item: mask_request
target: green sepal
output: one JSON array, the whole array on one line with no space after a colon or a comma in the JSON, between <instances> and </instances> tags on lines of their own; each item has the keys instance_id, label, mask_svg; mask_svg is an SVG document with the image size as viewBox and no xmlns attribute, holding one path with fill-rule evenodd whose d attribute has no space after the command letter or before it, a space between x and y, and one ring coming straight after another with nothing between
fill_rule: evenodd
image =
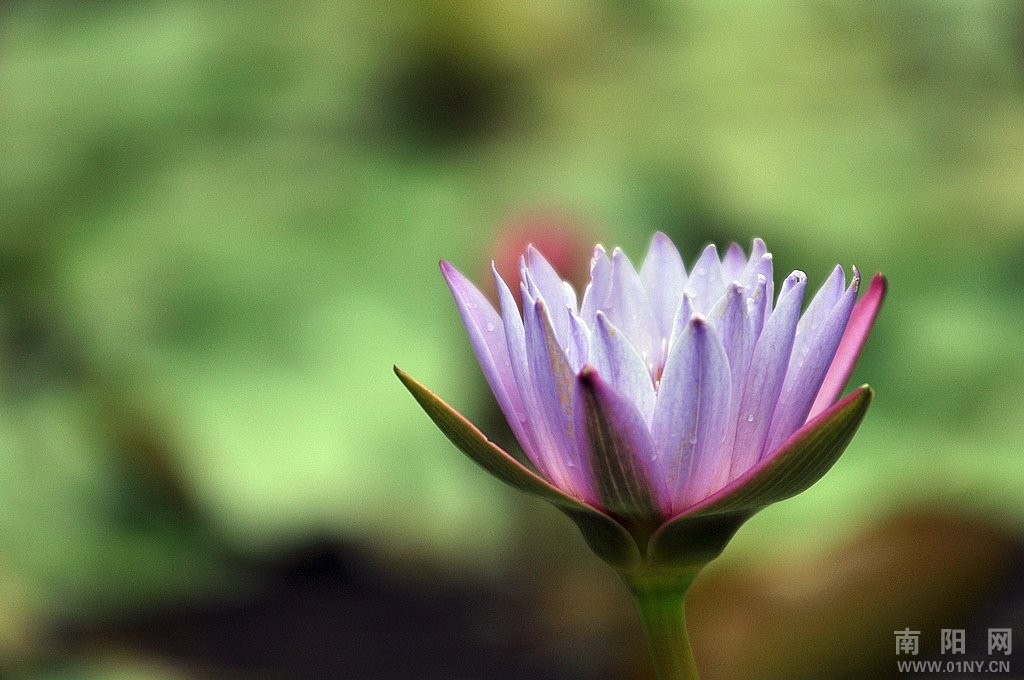
<instances>
[{"instance_id":1,"label":"green sepal","mask_svg":"<svg viewBox=\"0 0 1024 680\"><path fill-rule=\"evenodd\" d=\"M639 562L640 553L636 543L627 530L613 518L565 493L525 466L508 453L487 439L485 435L468 420L430 390L396 366L393 371L438 427L462 452L492 475L512 487L552 503L566 514L577 525L591 549L604 561L617 568L627 568Z\"/></svg>"},{"instance_id":2,"label":"green sepal","mask_svg":"<svg viewBox=\"0 0 1024 680\"><path fill-rule=\"evenodd\" d=\"M764 507L802 492L819 480L839 458L851 440L863 419L875 393L865 384L835 404L797 432L776 453L736 479L723 489L659 528L652 536L646 551L646 564L653 566L702 566L719 555L741 524Z\"/></svg>"}]
</instances>

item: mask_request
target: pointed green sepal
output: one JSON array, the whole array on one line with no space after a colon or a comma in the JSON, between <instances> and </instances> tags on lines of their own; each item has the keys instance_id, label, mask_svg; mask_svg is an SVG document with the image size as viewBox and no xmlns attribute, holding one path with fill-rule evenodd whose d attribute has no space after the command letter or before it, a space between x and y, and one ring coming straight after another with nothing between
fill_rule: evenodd
<instances>
[{"instance_id":1,"label":"pointed green sepal","mask_svg":"<svg viewBox=\"0 0 1024 680\"><path fill-rule=\"evenodd\" d=\"M468 420L430 390L396 366L394 372L423 409L450 441L472 460L498 479L518 490L543 499L557 506L578 526L591 549L604 561L616 567L626 567L638 563L640 555L635 541L621 524L609 516L565 493L525 466L508 453L487 439L485 435Z\"/></svg>"},{"instance_id":2,"label":"pointed green sepal","mask_svg":"<svg viewBox=\"0 0 1024 680\"><path fill-rule=\"evenodd\" d=\"M715 494L695 505L664 525L652 536L648 547L647 562L653 565L699 565L717 557L742 523L762 508L806 490L823 476L840 457L861 423L873 398L874 391L866 384L838 402L800 429L775 452Z\"/></svg>"}]
</instances>

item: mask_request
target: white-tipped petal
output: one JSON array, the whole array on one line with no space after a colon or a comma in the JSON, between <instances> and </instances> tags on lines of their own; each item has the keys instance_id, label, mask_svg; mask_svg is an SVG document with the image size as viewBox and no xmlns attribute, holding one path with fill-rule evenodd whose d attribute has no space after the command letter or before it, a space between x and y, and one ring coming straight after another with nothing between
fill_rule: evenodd
<instances>
[{"instance_id":1,"label":"white-tipped petal","mask_svg":"<svg viewBox=\"0 0 1024 680\"><path fill-rule=\"evenodd\" d=\"M616 248L612 256L612 285L606 306L602 309L614 325L622 331L641 355L648 366L653 367L660 356L660 337L646 292L635 269L629 259L620 249Z\"/></svg>"},{"instance_id":2,"label":"white-tipped petal","mask_svg":"<svg viewBox=\"0 0 1024 680\"><path fill-rule=\"evenodd\" d=\"M692 269L689 276L686 289L692 297L694 310L701 313L707 313L722 294L725 284L721 262L714 244L710 244L704 250Z\"/></svg>"},{"instance_id":3,"label":"white-tipped petal","mask_svg":"<svg viewBox=\"0 0 1024 680\"><path fill-rule=\"evenodd\" d=\"M522 428L517 428L511 424L519 421L518 414L525 411L513 370L507 342L505 326L490 302L464 275L448 262L442 261L439 266L452 294L485 377L500 407L517 435L522 432Z\"/></svg>"},{"instance_id":4,"label":"white-tipped petal","mask_svg":"<svg viewBox=\"0 0 1024 680\"><path fill-rule=\"evenodd\" d=\"M591 331L583 321L573 310L569 310L569 337L566 352L567 359L573 372L578 373L587 362L591 354Z\"/></svg>"},{"instance_id":5,"label":"white-tipped petal","mask_svg":"<svg viewBox=\"0 0 1024 680\"><path fill-rule=\"evenodd\" d=\"M738 280L747 264L747 258L744 253L742 247L733 241L727 249L725 254L722 258L723 277L726 281Z\"/></svg>"},{"instance_id":6,"label":"white-tipped petal","mask_svg":"<svg viewBox=\"0 0 1024 680\"><path fill-rule=\"evenodd\" d=\"M887 285L884 277L879 273L872 278L867 292L855 304L841 341L813 405L808 415L808 421L828 409L839 397L854 367L884 299Z\"/></svg>"},{"instance_id":7,"label":"white-tipped petal","mask_svg":"<svg viewBox=\"0 0 1024 680\"><path fill-rule=\"evenodd\" d=\"M640 277L648 296L653 314L658 325L658 330L662 338L668 338L685 288L687 277L683 261L676 247L664 233L658 231L653 237L649 248L640 270Z\"/></svg>"},{"instance_id":8,"label":"white-tipped petal","mask_svg":"<svg viewBox=\"0 0 1024 680\"><path fill-rule=\"evenodd\" d=\"M572 410L574 374L555 336L544 301L538 298L528 308L524 299L525 333L531 382L535 390L537 411L529 416L538 423L534 428L539 454L545 461L556 485L573 493L579 493L579 464L574 431Z\"/></svg>"},{"instance_id":9,"label":"white-tipped petal","mask_svg":"<svg viewBox=\"0 0 1024 680\"><path fill-rule=\"evenodd\" d=\"M575 299L567 296L564 283L556 271L537 249L530 245L527 250L522 269L523 280L530 286L532 297L543 299L547 307L553 328L561 346L565 348L568 332L568 324L567 307L575 305Z\"/></svg>"},{"instance_id":10,"label":"white-tipped petal","mask_svg":"<svg viewBox=\"0 0 1024 680\"><path fill-rule=\"evenodd\" d=\"M534 390L529 377L529 369L526 351L524 325L515 300L507 284L500 275L492 261L492 271L498 294L509 365L519 399L518 404L513 403L512 412L505 412L506 419L516 438L527 455L544 475L547 471L541 466L530 420L528 414L536 410Z\"/></svg>"},{"instance_id":11,"label":"white-tipped petal","mask_svg":"<svg viewBox=\"0 0 1024 680\"><path fill-rule=\"evenodd\" d=\"M774 297L773 264L773 259L771 253L767 252L763 242L759 239L755 239L752 255L740 279L741 283L749 290L759 285L760 278L764 278L766 294L764 309L765 320L771 311Z\"/></svg>"},{"instance_id":12,"label":"white-tipped petal","mask_svg":"<svg viewBox=\"0 0 1024 680\"><path fill-rule=\"evenodd\" d=\"M777 448L805 422L814 400L836 352L856 300L860 279L859 273L855 273L854 280L843 293L841 268L837 268L840 274L834 273L822 288L823 302L813 310L809 307L805 315L806 324L798 327L787 373L774 415L767 445L761 455L766 455ZM837 280L841 294L836 301L834 294ZM826 310L824 306L830 303L832 307ZM814 317L806 319L813 311Z\"/></svg>"},{"instance_id":13,"label":"white-tipped petal","mask_svg":"<svg viewBox=\"0 0 1024 680\"><path fill-rule=\"evenodd\" d=\"M784 281L776 309L771 313L755 346L740 400L733 451L730 479L738 476L755 464L760 458L765 445L778 397L781 391L788 364L806 285L806 276L801 272L794 272Z\"/></svg>"},{"instance_id":14,"label":"white-tipped petal","mask_svg":"<svg viewBox=\"0 0 1024 680\"><path fill-rule=\"evenodd\" d=\"M585 289L581 306L581 316L586 323L592 327L595 321L595 317L597 310L605 308L612 285L612 264L605 250L601 245L596 245L594 251L590 265L591 280Z\"/></svg>"}]
</instances>

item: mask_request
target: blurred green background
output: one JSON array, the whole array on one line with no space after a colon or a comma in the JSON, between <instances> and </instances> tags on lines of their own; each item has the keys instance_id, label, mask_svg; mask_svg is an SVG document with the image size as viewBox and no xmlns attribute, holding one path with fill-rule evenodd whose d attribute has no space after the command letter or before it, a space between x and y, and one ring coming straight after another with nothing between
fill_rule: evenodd
<instances>
[{"instance_id":1,"label":"blurred green background","mask_svg":"<svg viewBox=\"0 0 1024 680\"><path fill-rule=\"evenodd\" d=\"M899 515L926 508L977 521L1014 544L1024 525L1024 363L1020 358L1024 245L1024 11L1015 3L682 3L665 0L380 3L361 1L244 4L8 2L0 6L0 668L18 677L193 677L188 660L72 633L56 644L50 631L213 598L246 598L282 553L310 544L354 551L372 574L436 571L441 582L507 592L520 571L591 559L556 512L517 496L464 460L432 426L390 372L395 362L500 437L500 423L436 264L444 257L481 282L504 226L521 215L557 215L577 225L580 239L621 245L638 260L655 228L670 233L690 264L704 244L764 238L775 255L777 277L796 267L820 283L836 261L887 274L891 292L853 380L874 385L878 398L854 443L834 470L812 490L753 519L724 554L723 569L819 559ZM614 589L611 577L592 564L595 582ZM891 627L869 632L891 647ZM896 620L917 626L911 605ZM235 677L210 662L212 677Z\"/></svg>"}]
</instances>

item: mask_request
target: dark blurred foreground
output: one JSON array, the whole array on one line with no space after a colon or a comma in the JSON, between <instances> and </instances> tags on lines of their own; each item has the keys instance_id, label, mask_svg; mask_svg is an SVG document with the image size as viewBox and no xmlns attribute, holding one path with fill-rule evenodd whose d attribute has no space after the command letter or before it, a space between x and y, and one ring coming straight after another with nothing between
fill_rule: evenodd
<instances>
[{"instance_id":1,"label":"dark blurred foreground","mask_svg":"<svg viewBox=\"0 0 1024 680\"><path fill-rule=\"evenodd\" d=\"M59 677L59 672L96 664L114 667L160 669L156 677L265 679L469 679L602 680L651 678L643 640L629 603L611 573L594 562L554 569L544 564L522 565L532 572L501 583L454 577L422 564L389 569L354 547L319 541L262 563L236 564L251 585L242 592L203 599L187 598L144 609L112 611L84 618L49 621L39 648L10 664L11 677ZM920 659L939 659L938 629L963 628L972 636L968 659L984 659L978 637L989 627L1012 627L1024 624L1024 577L1019 569L1024 547L985 523L922 511L893 519L822 559L809 564L710 568L695 585L690 598L689 621L698 662L707 680L745 678L750 680L896 678L893 631L909 627L923 631Z\"/></svg>"}]
</instances>

